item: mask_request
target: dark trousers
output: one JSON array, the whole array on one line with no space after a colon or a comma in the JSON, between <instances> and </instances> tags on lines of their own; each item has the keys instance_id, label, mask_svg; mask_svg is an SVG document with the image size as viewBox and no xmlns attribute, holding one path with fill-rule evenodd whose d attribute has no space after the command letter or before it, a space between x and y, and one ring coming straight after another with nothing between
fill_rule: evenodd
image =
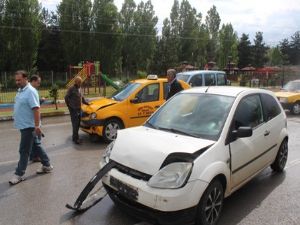
<instances>
[{"instance_id":1,"label":"dark trousers","mask_svg":"<svg viewBox=\"0 0 300 225\"><path fill-rule=\"evenodd\" d=\"M78 135L80 124L80 109L75 109L69 108L70 115L71 119L73 134L72 135L72 140L75 141L79 139L79 133Z\"/></svg>"},{"instance_id":2,"label":"dark trousers","mask_svg":"<svg viewBox=\"0 0 300 225\"><path fill-rule=\"evenodd\" d=\"M46 153L44 149L41 144L41 138L40 136L36 136L35 135L34 140L31 153L30 156L30 160L35 159L33 158L39 157L41 159L41 163L45 166L50 166L49 159L49 158Z\"/></svg>"}]
</instances>

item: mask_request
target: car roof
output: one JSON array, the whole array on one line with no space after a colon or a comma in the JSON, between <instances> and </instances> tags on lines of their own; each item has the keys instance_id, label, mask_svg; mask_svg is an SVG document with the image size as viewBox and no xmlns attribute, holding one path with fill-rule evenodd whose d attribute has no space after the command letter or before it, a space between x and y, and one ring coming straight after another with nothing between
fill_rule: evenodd
<instances>
[{"instance_id":1,"label":"car roof","mask_svg":"<svg viewBox=\"0 0 300 225\"><path fill-rule=\"evenodd\" d=\"M225 75L225 72L223 71L207 70L196 70L192 71L187 71L178 73L178 74L183 75L192 75L202 73L210 74L211 73L224 73Z\"/></svg>"},{"instance_id":2,"label":"car roof","mask_svg":"<svg viewBox=\"0 0 300 225\"><path fill-rule=\"evenodd\" d=\"M143 83L150 83L163 82L167 82L167 79L165 78L160 78L156 79L138 79L131 81L133 82L145 84Z\"/></svg>"},{"instance_id":3,"label":"car roof","mask_svg":"<svg viewBox=\"0 0 300 225\"><path fill-rule=\"evenodd\" d=\"M239 94L244 93L254 94L255 93L266 93L271 94L272 92L267 90L255 88L242 87L222 86L212 86L206 87L208 86L205 86L201 87L196 87L182 91L185 93L205 93L221 95L226 96L237 97Z\"/></svg>"}]
</instances>

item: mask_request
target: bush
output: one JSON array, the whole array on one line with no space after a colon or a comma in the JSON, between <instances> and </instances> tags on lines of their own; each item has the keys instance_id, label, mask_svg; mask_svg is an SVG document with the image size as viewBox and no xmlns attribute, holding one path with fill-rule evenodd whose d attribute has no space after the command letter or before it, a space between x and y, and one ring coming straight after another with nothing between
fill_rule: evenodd
<instances>
[{"instance_id":1,"label":"bush","mask_svg":"<svg viewBox=\"0 0 300 225\"><path fill-rule=\"evenodd\" d=\"M56 111L58 109L57 102L58 96L59 98L59 93L58 91L59 89L57 85L55 84L54 84L49 91L50 98L51 96L53 99L53 101L56 107Z\"/></svg>"},{"instance_id":2,"label":"bush","mask_svg":"<svg viewBox=\"0 0 300 225\"><path fill-rule=\"evenodd\" d=\"M147 73L144 71L140 71L138 70L137 72L138 78L143 79L145 79L147 77Z\"/></svg>"}]
</instances>

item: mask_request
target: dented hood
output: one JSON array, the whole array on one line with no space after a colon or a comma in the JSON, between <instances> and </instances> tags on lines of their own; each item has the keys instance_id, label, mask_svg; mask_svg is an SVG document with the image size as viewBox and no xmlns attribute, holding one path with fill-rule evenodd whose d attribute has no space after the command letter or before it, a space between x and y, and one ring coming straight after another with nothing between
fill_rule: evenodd
<instances>
[{"instance_id":1,"label":"dented hood","mask_svg":"<svg viewBox=\"0 0 300 225\"><path fill-rule=\"evenodd\" d=\"M102 108L109 107L107 106L113 105L117 103L119 103L118 102L112 99L106 98L100 98L89 102L89 105L82 105L82 110L88 113L96 112L97 111Z\"/></svg>"},{"instance_id":2,"label":"dented hood","mask_svg":"<svg viewBox=\"0 0 300 225\"><path fill-rule=\"evenodd\" d=\"M214 141L192 137L154 129L142 126L138 127L123 130L119 130L117 138L110 156L111 159L123 165L133 169L153 176L160 168L166 157L171 153L179 152L184 153L194 153L199 150L215 143Z\"/></svg>"}]
</instances>

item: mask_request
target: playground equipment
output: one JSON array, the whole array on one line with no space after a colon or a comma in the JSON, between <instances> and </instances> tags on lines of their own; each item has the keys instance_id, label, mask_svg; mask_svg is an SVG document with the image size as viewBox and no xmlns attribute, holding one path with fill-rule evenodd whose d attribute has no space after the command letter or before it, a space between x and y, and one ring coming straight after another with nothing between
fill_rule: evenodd
<instances>
[{"instance_id":1,"label":"playground equipment","mask_svg":"<svg viewBox=\"0 0 300 225\"><path fill-rule=\"evenodd\" d=\"M84 63L79 63L78 66L69 66L69 76L72 77L66 86L68 88L74 85L75 77L79 76L80 77L82 78L83 84L82 82L83 93L85 94L89 94L89 91L91 87L95 88L95 94L97 91L97 87L100 94L100 87L103 87L103 94L105 97L106 93L106 86L109 85L113 87L114 89L118 90L120 87L113 82L108 76L108 75L103 74L100 70L100 62L98 61L92 62L88 62L88 61Z\"/></svg>"}]
</instances>

